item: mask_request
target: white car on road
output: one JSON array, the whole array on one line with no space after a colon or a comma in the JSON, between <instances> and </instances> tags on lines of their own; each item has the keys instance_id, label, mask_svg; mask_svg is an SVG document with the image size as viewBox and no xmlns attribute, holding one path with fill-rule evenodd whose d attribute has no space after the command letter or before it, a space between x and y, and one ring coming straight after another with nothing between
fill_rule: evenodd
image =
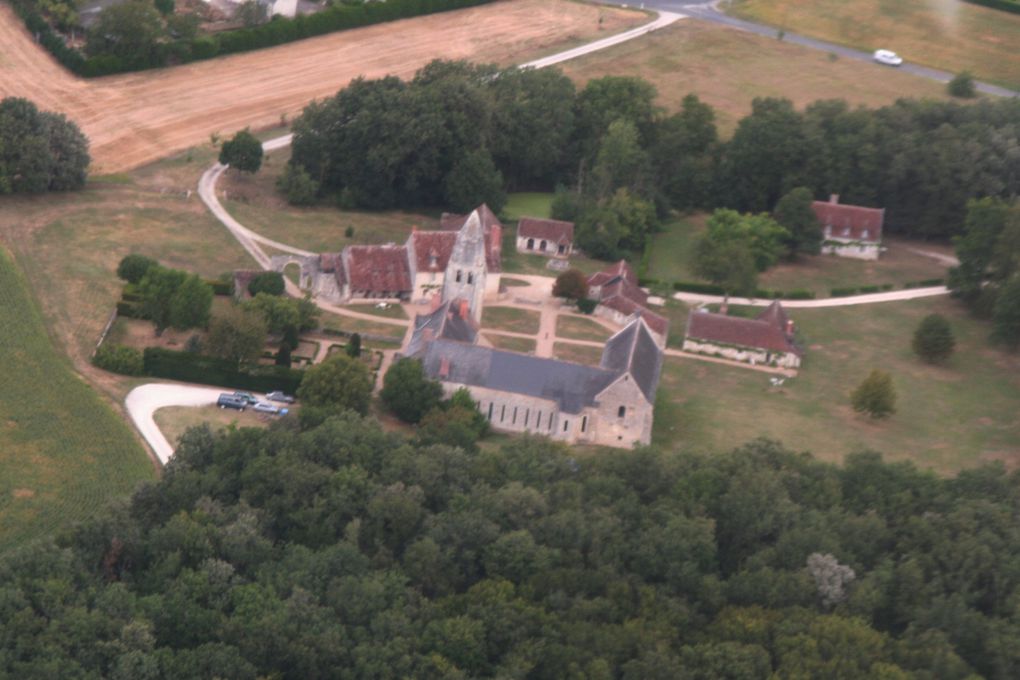
<instances>
[{"instance_id":1,"label":"white car on road","mask_svg":"<svg viewBox=\"0 0 1020 680\"><path fill-rule=\"evenodd\" d=\"M903 59L894 52L889 50L879 49L874 52L873 57L874 61L885 65L898 66L903 63Z\"/></svg>"}]
</instances>

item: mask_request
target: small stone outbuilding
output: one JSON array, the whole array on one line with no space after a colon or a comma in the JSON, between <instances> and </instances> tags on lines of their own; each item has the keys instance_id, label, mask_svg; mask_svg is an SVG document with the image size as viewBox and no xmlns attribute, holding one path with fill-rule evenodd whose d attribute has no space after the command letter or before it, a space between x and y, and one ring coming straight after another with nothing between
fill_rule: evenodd
<instances>
[{"instance_id":1,"label":"small stone outbuilding","mask_svg":"<svg viewBox=\"0 0 1020 680\"><path fill-rule=\"evenodd\" d=\"M529 254L535 254L560 258L567 258L573 253L574 223L565 221L526 217L519 220L517 233L516 246L518 252Z\"/></svg>"},{"instance_id":2,"label":"small stone outbuilding","mask_svg":"<svg viewBox=\"0 0 1020 680\"><path fill-rule=\"evenodd\" d=\"M885 210L845 204L839 204L839 196L834 194L829 201L814 201L812 207L822 226L823 239L821 249L821 253L862 260L878 260L880 253Z\"/></svg>"},{"instance_id":3,"label":"small stone outbuilding","mask_svg":"<svg viewBox=\"0 0 1020 680\"><path fill-rule=\"evenodd\" d=\"M743 318L710 312L702 308L690 311L683 348L687 352L716 356L753 365L766 365L791 369L800 368L803 352L795 342L794 325L779 302L775 301L754 319Z\"/></svg>"}]
</instances>

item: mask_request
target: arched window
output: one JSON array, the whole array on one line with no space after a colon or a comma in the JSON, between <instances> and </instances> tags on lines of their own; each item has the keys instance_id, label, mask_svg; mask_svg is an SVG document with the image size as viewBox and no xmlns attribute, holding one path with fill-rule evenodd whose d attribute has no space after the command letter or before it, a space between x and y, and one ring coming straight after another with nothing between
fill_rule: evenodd
<instances>
[{"instance_id":1,"label":"arched window","mask_svg":"<svg viewBox=\"0 0 1020 680\"><path fill-rule=\"evenodd\" d=\"M546 251L547 246L547 242L543 239L540 243L540 249L542 252Z\"/></svg>"},{"instance_id":2,"label":"arched window","mask_svg":"<svg viewBox=\"0 0 1020 680\"><path fill-rule=\"evenodd\" d=\"M533 250L534 248L534 243L535 243L533 238L528 238L527 241L526 246L527 250Z\"/></svg>"}]
</instances>

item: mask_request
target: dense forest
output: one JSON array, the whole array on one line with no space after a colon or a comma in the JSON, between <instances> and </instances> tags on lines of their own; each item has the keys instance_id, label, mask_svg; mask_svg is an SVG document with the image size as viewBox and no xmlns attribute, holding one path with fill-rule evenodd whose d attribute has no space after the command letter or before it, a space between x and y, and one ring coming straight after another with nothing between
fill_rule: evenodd
<instances>
[{"instance_id":1,"label":"dense forest","mask_svg":"<svg viewBox=\"0 0 1020 680\"><path fill-rule=\"evenodd\" d=\"M1007 198L1020 194L1020 100L983 100L974 104L905 100L877 109L852 108L842 100L818 101L799 112L787 99L756 99L730 140L719 140L712 108L691 94L678 112L668 116L656 106L656 88L640 78L610 76L592 80L579 90L560 70L507 70L458 62L432 62L407 83L396 78L358 79L331 99L311 104L295 122L291 173L301 190L311 185L320 196L337 196L344 205L374 208L433 205L461 210L471 200L499 203L502 191L565 189L554 207L559 217L578 219L580 246L590 253L614 258L622 250L640 250L649 227L647 210L730 208L754 213L773 210L779 198L796 187L805 186L819 199L838 193L843 202L885 208L887 230L916 237L945 239L960 233L968 199L992 196ZM615 221L612 243L600 242L596 231Z\"/></svg>"},{"instance_id":2,"label":"dense forest","mask_svg":"<svg viewBox=\"0 0 1020 680\"><path fill-rule=\"evenodd\" d=\"M724 455L662 454L652 449L572 455L570 450L546 440L526 438L475 453L439 444L421 446L348 413L303 430L283 421L267 431L191 429L161 479L100 519L5 556L0 563L0 678L34 679L343 678L511 678L655 680L741 678L1014 678L1020 676L1020 477L995 464L943 479L904 463L884 463L877 454L860 453L840 468L761 440Z\"/></svg>"}]
</instances>

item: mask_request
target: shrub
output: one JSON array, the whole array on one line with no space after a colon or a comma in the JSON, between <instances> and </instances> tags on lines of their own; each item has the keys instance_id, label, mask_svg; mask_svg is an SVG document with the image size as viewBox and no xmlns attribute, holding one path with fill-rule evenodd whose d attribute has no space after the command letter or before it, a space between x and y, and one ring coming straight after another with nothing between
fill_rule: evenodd
<instances>
[{"instance_id":1,"label":"shrub","mask_svg":"<svg viewBox=\"0 0 1020 680\"><path fill-rule=\"evenodd\" d=\"M308 173L303 167L288 164L277 181L277 189L284 193L289 204L296 206L308 206L314 204L319 190L319 185ZM349 227L348 228L353 236L353 229Z\"/></svg>"},{"instance_id":2,"label":"shrub","mask_svg":"<svg viewBox=\"0 0 1020 680\"><path fill-rule=\"evenodd\" d=\"M806 300L815 298L815 293L811 291L800 289L786 292L785 299L792 300Z\"/></svg>"},{"instance_id":3,"label":"shrub","mask_svg":"<svg viewBox=\"0 0 1020 680\"><path fill-rule=\"evenodd\" d=\"M855 411L865 413L876 419L883 418L895 412L896 395L890 374L876 369L851 393L851 402Z\"/></svg>"},{"instance_id":4,"label":"shrub","mask_svg":"<svg viewBox=\"0 0 1020 680\"><path fill-rule=\"evenodd\" d=\"M138 303L121 300L116 303L116 307L118 316L122 317L140 319L144 319L145 315L141 311Z\"/></svg>"},{"instance_id":5,"label":"shrub","mask_svg":"<svg viewBox=\"0 0 1020 680\"><path fill-rule=\"evenodd\" d=\"M553 296L573 300L580 300L586 298L588 291L587 276L579 270L571 268L559 275L556 279L553 288Z\"/></svg>"},{"instance_id":6,"label":"shrub","mask_svg":"<svg viewBox=\"0 0 1020 680\"><path fill-rule=\"evenodd\" d=\"M952 96L960 98L973 98L976 94L976 88L973 76L967 71L962 71L949 81L947 88L948 93Z\"/></svg>"},{"instance_id":7,"label":"shrub","mask_svg":"<svg viewBox=\"0 0 1020 680\"><path fill-rule=\"evenodd\" d=\"M131 284L136 284L141 280L151 267L158 264L156 260L139 254L130 254L121 259L116 272L119 278Z\"/></svg>"},{"instance_id":8,"label":"shrub","mask_svg":"<svg viewBox=\"0 0 1020 680\"><path fill-rule=\"evenodd\" d=\"M389 410L402 420L409 423L418 423L423 416L439 404L442 397L442 388L439 383L427 377L420 360L404 358L392 365L385 375L381 398Z\"/></svg>"},{"instance_id":9,"label":"shrub","mask_svg":"<svg viewBox=\"0 0 1020 680\"><path fill-rule=\"evenodd\" d=\"M232 280L227 281L207 279L205 283L211 287L214 295L219 296L232 296L234 292L234 285Z\"/></svg>"},{"instance_id":10,"label":"shrub","mask_svg":"<svg viewBox=\"0 0 1020 680\"><path fill-rule=\"evenodd\" d=\"M829 294L833 297L844 297L853 295L858 292L858 288L832 288Z\"/></svg>"},{"instance_id":11,"label":"shrub","mask_svg":"<svg viewBox=\"0 0 1020 680\"><path fill-rule=\"evenodd\" d=\"M912 349L921 359L929 363L939 363L946 360L953 352L955 345L955 340L949 323L941 314L933 313L924 318L915 331L912 342Z\"/></svg>"},{"instance_id":12,"label":"shrub","mask_svg":"<svg viewBox=\"0 0 1020 680\"><path fill-rule=\"evenodd\" d=\"M877 285L870 285L866 286L863 286L857 289L859 293L863 294L880 292L881 287Z\"/></svg>"},{"instance_id":13,"label":"shrub","mask_svg":"<svg viewBox=\"0 0 1020 680\"><path fill-rule=\"evenodd\" d=\"M280 296L284 294L285 290L285 283L282 273L271 271L266 271L258 274L251 280L248 286L248 292L254 297L260 293L264 293L275 296Z\"/></svg>"},{"instance_id":14,"label":"shrub","mask_svg":"<svg viewBox=\"0 0 1020 680\"><path fill-rule=\"evenodd\" d=\"M276 366L258 366L240 371L234 361L153 347L145 349L143 356L145 374L155 377L262 392L281 390L292 394L296 392L304 376L303 372Z\"/></svg>"},{"instance_id":15,"label":"shrub","mask_svg":"<svg viewBox=\"0 0 1020 680\"><path fill-rule=\"evenodd\" d=\"M143 375L144 369L144 363L142 353L136 349L126 346L105 343L98 348L92 360L93 364L102 369L116 373L133 376Z\"/></svg>"}]
</instances>

